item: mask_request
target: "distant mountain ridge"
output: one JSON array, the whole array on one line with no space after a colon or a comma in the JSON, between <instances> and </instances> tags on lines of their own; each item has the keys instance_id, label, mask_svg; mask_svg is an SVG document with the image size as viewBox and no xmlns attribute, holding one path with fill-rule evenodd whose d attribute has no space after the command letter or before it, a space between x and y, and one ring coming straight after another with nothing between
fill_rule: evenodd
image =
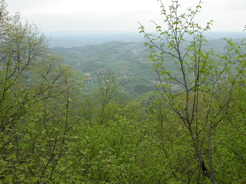
<instances>
[{"instance_id":1,"label":"distant mountain ridge","mask_svg":"<svg viewBox=\"0 0 246 184\"><path fill-rule=\"evenodd\" d=\"M98 34L100 33L95 33L85 32L87 33L79 32L46 32L44 33L47 37L51 36L51 39L49 43L51 48L58 47L70 48L73 47L80 47L88 45L98 45L102 44L106 42L143 42L145 41L144 36L143 34L137 33L107 33L109 34L104 33ZM210 40L225 38L229 38L236 39L246 38L246 32L206 32L204 34L207 39ZM185 39L189 40L189 36L186 36Z\"/></svg>"}]
</instances>

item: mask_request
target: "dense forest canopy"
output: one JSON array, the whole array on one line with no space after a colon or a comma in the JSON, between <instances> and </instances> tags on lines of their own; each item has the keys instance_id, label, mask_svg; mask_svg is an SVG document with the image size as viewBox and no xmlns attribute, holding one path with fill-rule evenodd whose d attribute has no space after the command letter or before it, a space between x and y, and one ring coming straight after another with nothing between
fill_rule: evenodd
<instances>
[{"instance_id":1,"label":"dense forest canopy","mask_svg":"<svg viewBox=\"0 0 246 184\"><path fill-rule=\"evenodd\" d=\"M214 183L246 183L246 122L245 118L246 108L246 83L245 79L246 59L246 39L235 40L227 39L209 42L203 34L211 28L212 20L204 28L192 21L201 8L201 1L194 10L190 9L184 14L177 14L180 5L178 1L173 1L169 7L164 7L161 1L161 13L167 26L165 30L153 22L157 31L155 35L146 33L144 26L140 24L139 30L146 40L145 46L141 43L128 43L118 42L67 48L58 47L50 49L48 39L40 33L35 25L20 23L20 14L9 15L5 0L0 2L0 142L0 183L7 183L165 183L169 184L176 183ZM189 35L189 40L184 39Z\"/></svg>"}]
</instances>

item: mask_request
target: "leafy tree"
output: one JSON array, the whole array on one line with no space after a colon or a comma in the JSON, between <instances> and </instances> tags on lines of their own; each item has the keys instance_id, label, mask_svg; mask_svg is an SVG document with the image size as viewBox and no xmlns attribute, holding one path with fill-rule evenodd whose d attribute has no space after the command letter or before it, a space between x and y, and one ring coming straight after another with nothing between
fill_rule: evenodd
<instances>
[{"instance_id":1,"label":"leafy tree","mask_svg":"<svg viewBox=\"0 0 246 184\"><path fill-rule=\"evenodd\" d=\"M101 111L99 116L100 120L100 124L104 123L103 122L103 117L105 109L107 105L113 98L116 94L118 90L118 77L111 71L108 70L104 72L103 71L99 71L97 74L97 82L99 86L97 90L95 92L100 102L101 106Z\"/></svg>"},{"instance_id":2,"label":"leafy tree","mask_svg":"<svg viewBox=\"0 0 246 184\"><path fill-rule=\"evenodd\" d=\"M238 158L242 158L242 154L230 152L230 148L235 151L233 147L228 148L228 142L225 141L225 130L230 138L236 136L238 140L234 140L230 139L231 146L238 142L245 141L242 137L246 129L242 132L230 131L235 128L230 125L229 121L237 122L233 117L232 111L243 97L234 94L244 83L245 72L245 54L242 52L245 47L245 39L240 43L233 43L232 40L225 39L227 45L224 49L223 55L216 54L211 48L208 52L203 48L208 43L203 33L209 30L214 21L209 21L203 29L199 24L194 22L194 18L201 8L201 0L193 11L190 7L185 14L178 14L178 10L180 6L179 2L175 0L168 8L169 12L161 0L161 14L165 17L164 21L167 27L164 31L154 22L158 36L151 35L146 33L144 27L140 24L140 33L144 33L145 37L149 42L144 43L149 46L150 52L149 58L154 64L154 70L157 75L158 84L157 88L162 101L166 103L169 107L164 108L166 119L171 116L177 118L176 120L172 118L173 126L179 126L183 131L179 136L180 145L184 143L188 145L179 150L185 152L187 158L192 159L189 166L179 162L180 168L187 168L183 170L175 169L174 164L169 166L173 171L173 176L175 180L181 180L182 173L187 175L183 182L194 183L209 180L213 183L226 183L245 177L241 172L242 167L245 168L245 164L238 162L230 166L226 163L234 156L239 155ZM174 72L169 68L166 67L167 62L173 62L179 72ZM174 89L175 84L182 86L182 91L177 94ZM167 129L171 128L161 121L161 126ZM191 39L190 44L185 43L185 37ZM163 149L168 150L167 144L163 144ZM166 62L167 55L171 59ZM205 178L200 177L201 171ZM222 167L224 163L229 167ZM223 147L219 144L224 141ZM242 128L246 126L241 124ZM178 150L176 146L176 155ZM230 121L227 120L229 115ZM228 175L223 174L228 172ZM240 174L236 174L235 171Z\"/></svg>"},{"instance_id":3,"label":"leafy tree","mask_svg":"<svg viewBox=\"0 0 246 184\"><path fill-rule=\"evenodd\" d=\"M76 133L71 125L75 125L79 118L71 117L71 98L76 88L77 79L69 67L63 66L61 63L63 59L51 53L48 48L48 41L43 35L39 33L36 26L27 24L23 25L20 22L20 16L18 13L9 17L5 1L1 1L0 4L0 41L0 71L0 142L0 178L3 183L38 183L57 182L62 178L63 181L69 180L72 181L76 178L71 169L80 157L73 144L76 140Z\"/></svg>"}]
</instances>

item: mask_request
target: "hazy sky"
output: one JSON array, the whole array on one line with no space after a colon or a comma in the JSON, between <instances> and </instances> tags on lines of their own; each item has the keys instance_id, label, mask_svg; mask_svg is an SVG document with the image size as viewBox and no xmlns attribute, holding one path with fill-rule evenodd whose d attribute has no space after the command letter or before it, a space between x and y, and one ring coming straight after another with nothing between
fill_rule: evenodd
<instances>
[{"instance_id":1,"label":"hazy sky","mask_svg":"<svg viewBox=\"0 0 246 184\"><path fill-rule=\"evenodd\" d=\"M156 0L6 0L8 7L8 11L12 14L17 11L21 12L21 19L24 23L27 19L30 23L34 22L42 31L105 31L128 32L138 32L138 25L137 21L139 21L145 26L148 31L155 31L155 26L149 20L153 20L164 27L162 22L163 18L160 14L160 2ZM201 23L202 25L212 19L215 21L211 31L242 31L246 22L246 0L203 0L201 13L197 16L196 21ZM200 0L179 0L183 10L187 9L189 7L194 7ZM164 5L169 5L172 0L163 0Z\"/></svg>"}]
</instances>

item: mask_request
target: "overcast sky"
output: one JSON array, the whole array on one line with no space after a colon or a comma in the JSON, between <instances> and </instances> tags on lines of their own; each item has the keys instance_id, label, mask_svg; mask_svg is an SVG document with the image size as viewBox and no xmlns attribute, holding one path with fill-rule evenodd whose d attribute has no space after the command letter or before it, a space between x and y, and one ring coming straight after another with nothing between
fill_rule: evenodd
<instances>
[{"instance_id":1,"label":"overcast sky","mask_svg":"<svg viewBox=\"0 0 246 184\"><path fill-rule=\"evenodd\" d=\"M162 22L163 18L160 14L160 2L156 0L6 0L10 14L13 14L18 11L21 12L21 20L35 23L41 31L98 31L133 32L138 32L138 25L137 21L139 21L145 26L148 31L155 31L155 26L149 20L153 20L164 27ZM201 23L202 25L213 18L215 22L210 31L242 31L246 22L246 0L203 0L201 13L197 17L196 21ZM193 9L199 0L180 0L179 2L184 10L191 6ZM171 0L162 0L165 5L170 4Z\"/></svg>"}]
</instances>

